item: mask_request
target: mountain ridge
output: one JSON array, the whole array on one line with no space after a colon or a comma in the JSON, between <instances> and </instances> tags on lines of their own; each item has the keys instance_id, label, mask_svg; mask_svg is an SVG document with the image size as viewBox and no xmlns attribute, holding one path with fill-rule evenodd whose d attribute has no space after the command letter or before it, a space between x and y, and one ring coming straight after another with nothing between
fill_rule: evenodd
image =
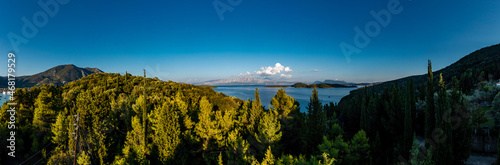
<instances>
[{"instance_id":1,"label":"mountain ridge","mask_svg":"<svg viewBox=\"0 0 500 165\"><path fill-rule=\"evenodd\" d=\"M433 72L434 82L435 84L439 78L441 73L445 82L450 82L455 75L459 79L468 79L472 78L472 81L477 81L481 72L485 72L486 76L491 75L491 78L496 80L500 79L500 44L497 44L485 47L484 47L466 55L461 58L457 61L443 68ZM392 80L378 83L371 86L366 87L369 91L373 89L379 92L385 88L389 87L396 84L399 85L403 85L408 83L412 78L416 86L421 85L426 85L428 73L424 73L426 74L414 75ZM341 101L351 99L353 96L364 93L361 87L360 89L352 90L350 94L341 99ZM469 70L471 75L468 77L464 77L463 74L469 72ZM426 66L421 66L424 68Z\"/></svg>"},{"instance_id":2,"label":"mountain ridge","mask_svg":"<svg viewBox=\"0 0 500 165\"><path fill-rule=\"evenodd\" d=\"M20 76L15 79L16 84L16 88L30 87L44 84L57 85L64 85L68 83L79 79L87 76L94 73L104 73L103 71L97 68L92 68L88 67L82 68L78 67L73 64L66 64L64 65L59 65L51 68L45 71L32 75ZM3 82L7 82L7 76L1 76L0 79ZM7 84L5 83L0 84L0 88L6 88Z\"/></svg>"}]
</instances>

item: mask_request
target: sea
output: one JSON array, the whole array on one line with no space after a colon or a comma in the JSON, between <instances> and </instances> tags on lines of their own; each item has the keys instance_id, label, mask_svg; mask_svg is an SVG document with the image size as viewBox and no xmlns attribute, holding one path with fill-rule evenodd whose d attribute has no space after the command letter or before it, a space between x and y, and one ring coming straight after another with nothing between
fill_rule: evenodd
<instances>
[{"instance_id":1,"label":"sea","mask_svg":"<svg viewBox=\"0 0 500 165\"><path fill-rule=\"evenodd\" d=\"M0 108L4 103L5 102L10 99L10 95L6 93L4 94L5 93L0 93Z\"/></svg>"},{"instance_id":2,"label":"sea","mask_svg":"<svg viewBox=\"0 0 500 165\"><path fill-rule=\"evenodd\" d=\"M229 96L233 96L245 100L250 99L255 100L254 96L256 87L258 89L261 101L263 106L270 108L271 100L276 94L279 89L284 89L286 94L292 97L300 103L300 112L307 112L306 108L312 94L312 88L308 88L280 87L267 87L259 85L244 85L240 86L215 86L218 88L214 88L215 91L223 93ZM345 96L351 91L359 87L352 87L350 88L317 88L318 92L318 96L322 103L323 104L327 104L331 102L337 103Z\"/></svg>"}]
</instances>

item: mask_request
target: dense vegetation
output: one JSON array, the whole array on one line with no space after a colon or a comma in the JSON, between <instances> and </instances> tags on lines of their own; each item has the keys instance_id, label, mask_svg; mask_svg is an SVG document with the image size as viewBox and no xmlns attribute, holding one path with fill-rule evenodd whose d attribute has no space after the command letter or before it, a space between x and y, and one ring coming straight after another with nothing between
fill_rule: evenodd
<instances>
[{"instance_id":1,"label":"dense vegetation","mask_svg":"<svg viewBox=\"0 0 500 165\"><path fill-rule=\"evenodd\" d=\"M9 159L5 154L1 154L1 161L8 161L15 164L28 160L24 163L31 164L39 161L49 164L70 164L74 161L83 164L204 164L228 163L245 164L261 164L303 162L331 164L336 152L322 152L316 147L323 141L323 137L328 131L325 126L324 112L316 93L311 97L312 101L309 106L311 115L300 114L298 102L286 94L284 90L280 90L272 100L270 109L264 109L256 89L256 100L242 100L215 92L211 88L163 81L135 76L104 73L91 75L61 87L46 86L17 89L14 95L18 108L17 112L16 147L16 160ZM361 130L357 138L345 142L347 161L357 162L363 160L359 154L366 150L368 141L365 133ZM1 125L1 138L7 138L6 122ZM1 121L8 121L9 114L1 113L0 117ZM7 148L0 148L1 153L7 153ZM1 111L6 112L7 106L3 106ZM3 146L7 141L1 141Z\"/></svg>"},{"instance_id":2,"label":"dense vegetation","mask_svg":"<svg viewBox=\"0 0 500 165\"><path fill-rule=\"evenodd\" d=\"M430 107L421 104L429 101L427 96L422 98L422 91L416 90L412 81L406 86L395 85L379 93L365 89L363 97L357 97L350 103L343 102L337 105L331 103L323 105L314 88L305 114L300 112L298 103L281 89L272 99L270 109L263 109L257 88L255 94L256 100L242 100L215 92L211 88L171 82L165 82L155 79L127 75L100 73L89 76L61 87L47 86L17 89L14 96L19 106L18 114L17 145L17 163L27 159L27 164L40 161L50 164L71 164L74 160L81 164L218 164L392 164L398 162L407 162L433 164L462 164L469 156L471 144L471 126L483 121L471 120L485 115L474 111L471 107L469 99L464 95L456 78L447 86L441 75L436 90L432 92L435 107L435 125L429 125L427 121ZM420 146L415 136L431 136L424 132L429 129L438 130L449 139L431 143L425 146ZM7 138L6 123L2 123L1 138ZM8 114L2 112L0 116L1 121L7 121ZM445 122L444 116L451 116L453 121ZM493 101L497 105L500 99L499 93ZM2 161L8 159L5 154L1 156ZM3 106L1 111L6 112L8 106ZM4 148L0 148L2 154L8 151ZM464 113L473 117L463 117ZM429 85L434 86L430 78ZM426 155L412 157L408 155ZM436 137L427 137L432 140ZM500 91L496 88L490 90Z\"/></svg>"},{"instance_id":3,"label":"dense vegetation","mask_svg":"<svg viewBox=\"0 0 500 165\"><path fill-rule=\"evenodd\" d=\"M466 78L453 77L448 81L444 73L434 74L430 60L425 82L416 83L412 79L383 88L364 88L346 97L339 103L322 103L318 98L318 92L314 87L305 113L300 113L299 103L282 89L272 98L269 109L263 108L257 88L255 92L255 100L243 100L216 92L212 88L187 84L161 81L156 78L146 78L127 74L97 73L62 86L47 85L16 89L14 96L17 104L16 119L16 158L12 159L5 154L0 155L0 162L11 164L33 164L41 162L47 164L132 164L360 164L464 164L471 152L472 128L481 126L489 121L487 115L494 119L495 124L500 123L500 89L495 83L496 76L477 75L464 72ZM0 139L7 139L10 131L7 127L9 115L6 110L10 107L4 104L0 118ZM1 147L0 153L8 153L8 148ZM1 140L0 146L6 146L7 141ZM491 132L494 136L500 132Z\"/></svg>"},{"instance_id":4,"label":"dense vegetation","mask_svg":"<svg viewBox=\"0 0 500 165\"><path fill-rule=\"evenodd\" d=\"M465 89L464 93L470 95L475 85L483 81L494 80L500 79L500 44L490 46L480 49L465 56L456 62L444 68L434 72L433 77L434 80L438 80L441 73L445 82L451 82L453 77L456 77L460 82L460 89ZM414 80L414 83L419 90L427 86L428 78L428 74L424 74L422 75L416 75L385 82L368 87L369 88L374 88L368 90L374 90L381 93L385 88L389 88L393 85L404 85ZM355 90L351 91L351 95L345 98L347 100L354 96L364 94L363 90ZM437 85L436 81L433 85Z\"/></svg>"}]
</instances>

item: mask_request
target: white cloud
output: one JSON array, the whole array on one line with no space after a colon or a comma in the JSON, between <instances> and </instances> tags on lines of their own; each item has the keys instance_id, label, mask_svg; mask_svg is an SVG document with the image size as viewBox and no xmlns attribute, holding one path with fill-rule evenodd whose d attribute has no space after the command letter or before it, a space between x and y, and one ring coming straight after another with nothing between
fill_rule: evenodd
<instances>
[{"instance_id":1,"label":"white cloud","mask_svg":"<svg viewBox=\"0 0 500 165\"><path fill-rule=\"evenodd\" d=\"M293 75L285 74L283 73L288 73L294 71L288 66L284 66L279 63L277 63L273 66L261 67L260 70L252 72L241 73L237 76L242 77L250 77L253 75L258 75L262 77L270 78L274 77L285 78L291 78L292 76Z\"/></svg>"},{"instance_id":2,"label":"white cloud","mask_svg":"<svg viewBox=\"0 0 500 165\"><path fill-rule=\"evenodd\" d=\"M242 77L250 77L253 75L251 73L247 71L246 73L241 73L237 76Z\"/></svg>"},{"instance_id":3,"label":"white cloud","mask_svg":"<svg viewBox=\"0 0 500 165\"><path fill-rule=\"evenodd\" d=\"M270 66L266 67L260 67L262 68L258 71L254 72L256 74L264 77L269 76L275 75L284 72L292 72L293 70L289 67L282 66L280 63L276 63L274 67Z\"/></svg>"},{"instance_id":4,"label":"white cloud","mask_svg":"<svg viewBox=\"0 0 500 165\"><path fill-rule=\"evenodd\" d=\"M322 72L322 70L316 69L312 70L315 72Z\"/></svg>"}]
</instances>

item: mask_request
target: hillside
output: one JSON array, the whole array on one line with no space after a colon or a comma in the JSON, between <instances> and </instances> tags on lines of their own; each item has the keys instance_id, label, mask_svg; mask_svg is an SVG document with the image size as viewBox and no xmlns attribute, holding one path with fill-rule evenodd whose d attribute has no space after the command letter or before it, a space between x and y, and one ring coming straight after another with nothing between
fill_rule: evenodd
<instances>
[{"instance_id":1,"label":"hillside","mask_svg":"<svg viewBox=\"0 0 500 165\"><path fill-rule=\"evenodd\" d=\"M60 65L49 69L43 72L33 75L16 77L16 87L18 88L27 87L31 87L36 85L47 84L59 85L63 85L68 83L82 78L94 73L102 73L104 72L97 68L81 68L76 66L72 64L66 65ZM6 82L7 77L0 77L0 79L2 82ZM6 88L7 84L5 83L0 84L0 88Z\"/></svg>"},{"instance_id":2,"label":"hillside","mask_svg":"<svg viewBox=\"0 0 500 165\"><path fill-rule=\"evenodd\" d=\"M16 125L22 126L16 130L16 139L26 143L16 146L16 159L8 158L7 154L0 155L0 162L8 159L7 164L18 164L22 162L35 165L40 159L42 164L72 164L76 159L71 155L76 147L77 162L88 162L87 164L220 164L232 161L236 164L249 164L264 161L265 155L282 153L291 155L286 157L308 164L316 159L305 159L301 154L315 154L314 151L303 151L299 145L300 138L321 140L316 135L298 134L306 129L300 126L307 124L298 108L298 102L280 89L274 97L273 107L281 107L276 113L263 107L257 91L257 101L246 101L217 92L211 88L136 76L113 73L97 73L69 83L63 86L36 86L29 90L17 88L14 101L19 107ZM0 138L7 139L8 129L0 129ZM303 143L303 148L314 148L320 144ZM0 120L9 121L8 113L0 113ZM348 155L357 164L360 156ZM7 147L1 147L0 153L10 152ZM1 122L0 128L7 128L9 123ZM367 139L362 131L359 139ZM47 152L43 156L32 151ZM334 160L327 156L323 156L323 160ZM6 111L9 107L4 104L2 111ZM365 150L353 150L357 152L365 152ZM7 145L5 139L3 145Z\"/></svg>"},{"instance_id":3,"label":"hillside","mask_svg":"<svg viewBox=\"0 0 500 165\"><path fill-rule=\"evenodd\" d=\"M434 80L438 79L441 72L445 81L445 82L449 82L455 76L462 81L466 80L475 82L481 79L481 72L485 71L484 74L483 79L493 78L491 79L500 79L500 44L496 44L491 46L480 49L469 54L463 57L456 62L442 69L433 72ZM427 81L427 74L421 74L423 75L418 75L406 77L390 81L385 82L375 85L367 87L370 91L373 87L376 91L380 91L394 84L404 85L412 79L413 79L416 85L417 86L425 84ZM351 94L345 97L341 100L348 99L355 95L362 93L363 90L358 89L351 91ZM422 66L422 70L426 70L425 66ZM472 75L466 75L463 73L469 73Z\"/></svg>"}]
</instances>

